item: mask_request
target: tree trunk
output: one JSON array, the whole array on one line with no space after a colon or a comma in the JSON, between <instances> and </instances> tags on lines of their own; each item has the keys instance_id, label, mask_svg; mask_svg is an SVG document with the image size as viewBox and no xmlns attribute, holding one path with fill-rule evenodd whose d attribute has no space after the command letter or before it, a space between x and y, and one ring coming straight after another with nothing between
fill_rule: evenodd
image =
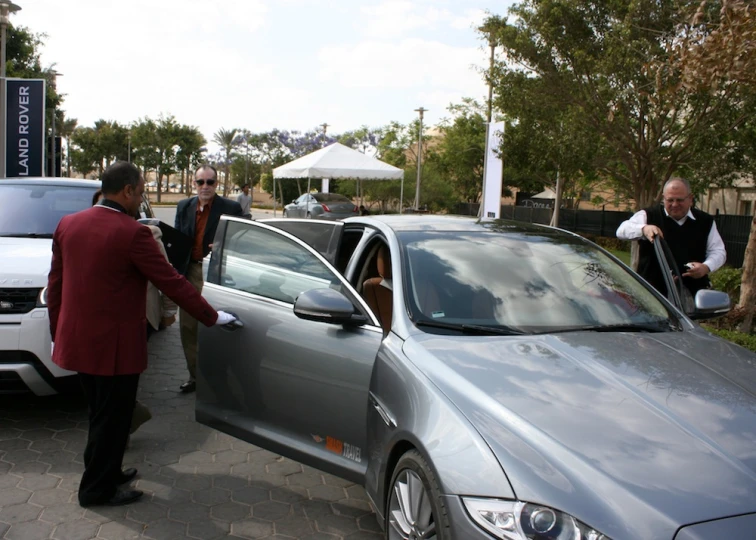
<instances>
[{"instance_id":1,"label":"tree trunk","mask_svg":"<svg viewBox=\"0 0 756 540\"><path fill-rule=\"evenodd\" d=\"M559 213L561 205L562 200L563 182L560 178L560 173L558 168L556 178L556 192L553 211L550 226L555 227L559 227Z\"/></svg>"},{"instance_id":2,"label":"tree trunk","mask_svg":"<svg viewBox=\"0 0 756 540\"><path fill-rule=\"evenodd\" d=\"M741 308L745 309L745 318L738 329L744 333L750 333L756 305L756 216L753 217L747 246L744 257L739 304Z\"/></svg>"}]
</instances>

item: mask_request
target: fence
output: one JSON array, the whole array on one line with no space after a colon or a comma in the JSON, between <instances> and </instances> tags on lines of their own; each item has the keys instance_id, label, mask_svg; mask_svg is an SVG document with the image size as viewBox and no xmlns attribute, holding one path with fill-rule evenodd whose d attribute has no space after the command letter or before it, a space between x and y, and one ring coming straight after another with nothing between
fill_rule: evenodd
<instances>
[{"instance_id":1,"label":"fence","mask_svg":"<svg viewBox=\"0 0 756 540\"><path fill-rule=\"evenodd\" d=\"M632 212L598 210L582 210L560 209L559 228L582 234L590 234L606 237L616 237L616 231L620 224L631 216ZM751 227L752 217L747 216L716 214L714 219L727 251L727 264L736 268L742 267ZM520 206L502 205L500 214L503 219L511 219L519 221L549 225L553 209ZM471 203L461 203L457 205L455 213L462 215L478 215L479 204Z\"/></svg>"}]
</instances>

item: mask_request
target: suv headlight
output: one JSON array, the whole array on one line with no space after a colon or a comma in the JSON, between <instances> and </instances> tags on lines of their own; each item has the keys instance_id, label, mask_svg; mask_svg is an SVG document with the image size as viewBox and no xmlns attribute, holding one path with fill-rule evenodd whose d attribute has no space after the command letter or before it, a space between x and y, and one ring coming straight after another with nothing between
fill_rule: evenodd
<instances>
[{"instance_id":1,"label":"suv headlight","mask_svg":"<svg viewBox=\"0 0 756 540\"><path fill-rule=\"evenodd\" d=\"M505 540L610 540L608 537L586 525L570 515L548 507L530 503L492 499L462 498L469 514L478 525L498 538Z\"/></svg>"},{"instance_id":2,"label":"suv headlight","mask_svg":"<svg viewBox=\"0 0 756 540\"><path fill-rule=\"evenodd\" d=\"M40 292L37 299L36 307L46 307L47 305L47 296L48 288L44 287Z\"/></svg>"}]
</instances>

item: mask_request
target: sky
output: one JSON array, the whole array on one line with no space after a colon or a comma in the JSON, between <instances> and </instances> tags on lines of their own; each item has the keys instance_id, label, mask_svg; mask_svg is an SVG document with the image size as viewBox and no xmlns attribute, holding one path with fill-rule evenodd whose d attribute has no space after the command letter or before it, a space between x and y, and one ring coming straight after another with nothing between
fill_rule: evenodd
<instances>
[{"instance_id":1,"label":"sky","mask_svg":"<svg viewBox=\"0 0 756 540\"><path fill-rule=\"evenodd\" d=\"M307 131L327 122L329 135L365 126L379 127L395 121L405 124L419 117L416 108L425 107L424 123L434 125L448 115L447 106L469 96L484 103L488 92L480 70L488 64L489 47L475 30L488 13L504 15L511 1L473 0L220 0L72 0L13 0L23 9L11 16L11 23L46 35L42 56L43 67L53 66L62 75L57 78L58 90L66 95L62 108L82 126L90 126L99 118L128 124L141 118L172 114L179 123L197 126L209 141L218 129L243 128L255 132L277 129Z\"/></svg>"}]
</instances>

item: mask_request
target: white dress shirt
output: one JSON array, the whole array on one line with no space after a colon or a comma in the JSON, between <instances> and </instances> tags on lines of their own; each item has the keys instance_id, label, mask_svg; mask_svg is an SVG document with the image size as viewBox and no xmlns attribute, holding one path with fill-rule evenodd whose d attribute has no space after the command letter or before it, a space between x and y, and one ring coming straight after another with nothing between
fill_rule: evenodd
<instances>
[{"instance_id":1,"label":"white dress shirt","mask_svg":"<svg viewBox=\"0 0 756 540\"><path fill-rule=\"evenodd\" d=\"M714 272L725 264L726 260L726 252L724 243L717 229L716 224L713 222L707 241L706 252L706 259L702 262L709 268L710 272ZM623 222L616 231L616 236L621 239L628 240L635 240L643 237L642 229L647 224L647 215L645 210L640 210L634 214L631 218ZM679 225L683 225L687 219L696 220L690 209L685 217L679 220L675 220ZM669 216L665 208L664 210L665 215ZM685 261L680 263L683 264L690 261Z\"/></svg>"}]
</instances>

